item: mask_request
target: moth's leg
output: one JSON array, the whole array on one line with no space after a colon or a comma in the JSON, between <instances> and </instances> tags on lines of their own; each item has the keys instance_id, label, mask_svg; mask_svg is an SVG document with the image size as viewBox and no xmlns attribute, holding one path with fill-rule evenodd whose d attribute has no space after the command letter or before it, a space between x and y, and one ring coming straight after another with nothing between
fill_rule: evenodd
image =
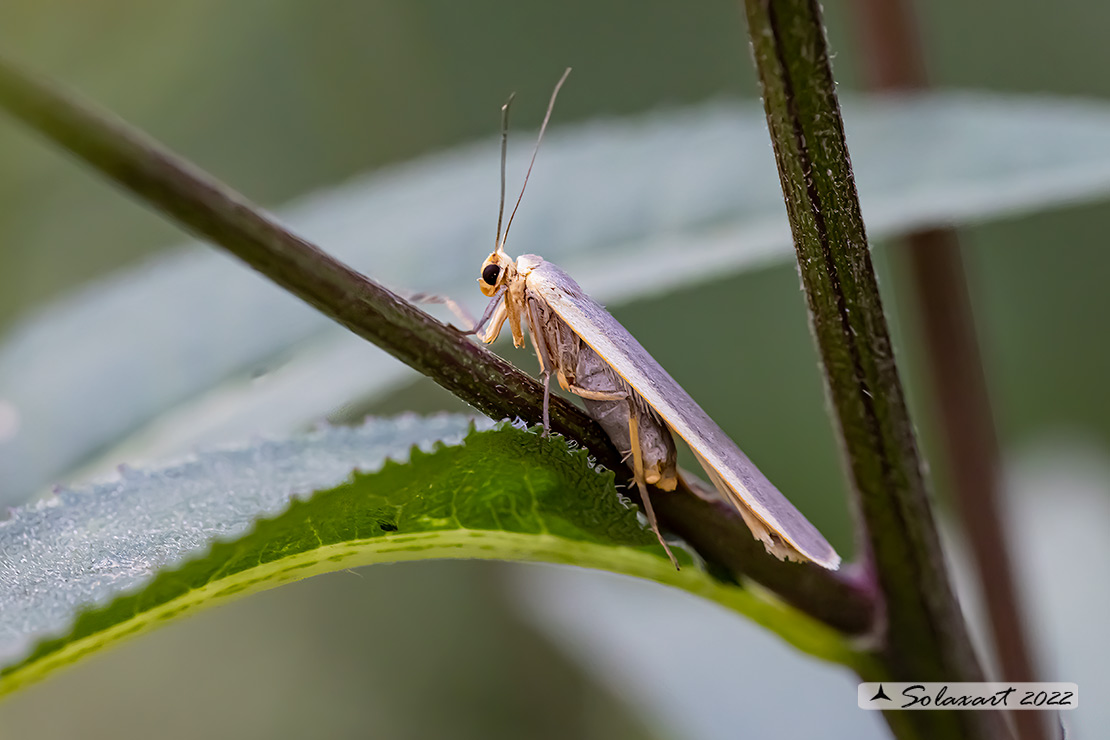
<instances>
[{"instance_id":1,"label":"moth's leg","mask_svg":"<svg viewBox=\"0 0 1110 740\"><path fill-rule=\"evenodd\" d=\"M417 293L407 296L407 300L414 303L431 303L444 305L466 326L471 327L462 332L466 336L480 334L479 340L488 344L496 339L508 315L504 300L506 290L503 286L489 302L480 319L474 321L473 317L463 306L452 299L444 296L422 293ZM483 333L482 328L489 322L489 329Z\"/></svg>"},{"instance_id":2,"label":"moth's leg","mask_svg":"<svg viewBox=\"0 0 1110 740\"><path fill-rule=\"evenodd\" d=\"M478 321L473 323L472 328L464 333L468 335L477 334L487 322L489 322L499 308L503 307L503 298L507 289L504 285L496 291L486 307L481 317ZM493 334L495 338L499 330Z\"/></svg>"},{"instance_id":3,"label":"moth's leg","mask_svg":"<svg viewBox=\"0 0 1110 740\"><path fill-rule=\"evenodd\" d=\"M573 384L568 384L565 389L580 397L592 400L603 401L611 401L622 400L628 398L627 392L619 390L613 391L598 391L585 389Z\"/></svg>"},{"instance_id":4,"label":"moth's leg","mask_svg":"<svg viewBox=\"0 0 1110 740\"><path fill-rule=\"evenodd\" d=\"M488 320L488 326L484 332L475 332L479 341L488 344L492 343L498 336L504 324L508 317L508 309L505 300L498 301L496 300L490 303L492 311L486 310L491 314L489 319L485 319L480 324Z\"/></svg>"},{"instance_id":5,"label":"moth's leg","mask_svg":"<svg viewBox=\"0 0 1110 740\"><path fill-rule=\"evenodd\" d=\"M550 403L550 388L551 374L549 371L544 373L544 383L543 410L542 414L543 418L543 436L548 436L550 432L549 405Z\"/></svg>"},{"instance_id":6,"label":"moth's leg","mask_svg":"<svg viewBox=\"0 0 1110 740\"><path fill-rule=\"evenodd\" d=\"M541 374L549 375L552 368L551 356L546 343L542 325L533 301L529 300L527 306L526 320L534 349L536 353Z\"/></svg>"},{"instance_id":7,"label":"moth's leg","mask_svg":"<svg viewBox=\"0 0 1110 740\"><path fill-rule=\"evenodd\" d=\"M642 453L640 445L638 423L635 406L630 401L629 428L632 448L634 477L644 505L645 512L651 527L676 570L680 570L678 562L671 550L663 538L649 497L645 476Z\"/></svg>"},{"instance_id":8,"label":"moth's leg","mask_svg":"<svg viewBox=\"0 0 1110 740\"><path fill-rule=\"evenodd\" d=\"M553 367L552 356L549 349L547 327L542 323L534 301L528 300L526 317L534 348L536 352L544 382L543 409L543 436L548 436L550 432L549 408L550 404L550 386Z\"/></svg>"},{"instance_id":9,"label":"moth's leg","mask_svg":"<svg viewBox=\"0 0 1110 740\"><path fill-rule=\"evenodd\" d=\"M529 310L527 293L523 280L516 280L509 284L505 302L508 313L509 326L512 333L515 348L521 348L525 346L523 332L521 326L521 315Z\"/></svg>"},{"instance_id":10,"label":"moth's leg","mask_svg":"<svg viewBox=\"0 0 1110 740\"><path fill-rule=\"evenodd\" d=\"M570 392L573 384L568 378L563 368L559 366L556 370L558 382L563 389Z\"/></svg>"},{"instance_id":11,"label":"moth's leg","mask_svg":"<svg viewBox=\"0 0 1110 740\"><path fill-rule=\"evenodd\" d=\"M576 385L571 382L563 386L568 391L582 398L599 401L615 401L627 399L628 395L626 391L603 391L589 390ZM622 462L627 462L634 451L630 450L627 452L620 450L622 454Z\"/></svg>"},{"instance_id":12,"label":"moth's leg","mask_svg":"<svg viewBox=\"0 0 1110 740\"><path fill-rule=\"evenodd\" d=\"M508 314L506 293L507 289L503 285L494 295L487 305L482 316L466 334L477 334L479 340L487 344L492 343L498 336ZM484 333L481 328L487 325L488 321L488 327Z\"/></svg>"},{"instance_id":13,"label":"moth's leg","mask_svg":"<svg viewBox=\"0 0 1110 740\"><path fill-rule=\"evenodd\" d=\"M465 307L449 297L424 293L416 293L407 297L410 302L426 304L438 304L446 306L464 327L472 327L463 333L467 335L475 334L480 329L480 323L484 324L492 313L493 307L491 306L487 309L482 322L475 322L474 318Z\"/></svg>"}]
</instances>

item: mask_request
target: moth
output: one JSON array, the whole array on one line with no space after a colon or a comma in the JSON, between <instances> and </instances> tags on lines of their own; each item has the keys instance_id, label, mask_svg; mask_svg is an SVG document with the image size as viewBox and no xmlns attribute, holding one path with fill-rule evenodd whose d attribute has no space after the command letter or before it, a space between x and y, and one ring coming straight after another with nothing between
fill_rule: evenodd
<instances>
[{"instance_id":1,"label":"moth","mask_svg":"<svg viewBox=\"0 0 1110 740\"><path fill-rule=\"evenodd\" d=\"M482 264L479 281L483 294L492 300L470 333L486 344L495 341L507 321L516 347L524 348L526 326L539 361L544 384L543 428L549 431L549 401L552 377L565 390L581 398L588 414L600 424L630 464L650 526L677 569L678 563L661 534L646 486L673 492L679 481L674 434L686 441L718 492L738 510L755 537L778 558L812 562L827 569L837 569L841 559L817 529L788 501L708 415L612 315L587 295L565 271L536 255L524 254L513 260L503 249L559 91L571 71L568 67L554 89L518 200L502 234L509 100L502 109L501 168L501 199L494 250Z\"/></svg>"}]
</instances>

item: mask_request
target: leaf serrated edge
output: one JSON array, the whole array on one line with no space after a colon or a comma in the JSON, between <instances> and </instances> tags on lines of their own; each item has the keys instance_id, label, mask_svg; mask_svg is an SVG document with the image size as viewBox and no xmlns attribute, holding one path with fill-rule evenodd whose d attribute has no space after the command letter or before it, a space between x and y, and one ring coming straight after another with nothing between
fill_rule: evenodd
<instances>
[{"instance_id":1,"label":"leaf serrated edge","mask_svg":"<svg viewBox=\"0 0 1110 740\"><path fill-rule=\"evenodd\" d=\"M89 603L79 606L66 627L59 631L44 632L30 638L28 646L22 657L5 656L7 663L0 666L0 679L4 678L10 669L33 655L41 645L63 638L70 633L81 618L106 609L119 600L139 595L160 576L169 576L190 564L209 556L216 547L234 543L257 532L259 527L287 515L294 506L305 503L317 494L355 484L358 477L371 477L384 471L390 464L403 466L411 462L413 449L427 456L418 442L397 453L384 455L378 467L371 469L355 465L343 479L327 486L309 490L293 485L285 493L286 499L282 507L253 520L247 529L232 535L214 536L199 548L178 554L175 559L156 566L147 580L118 592L105 601ZM196 451L163 467L137 468L125 463L117 466L121 480L151 473L167 474L198 463L199 458L207 452L218 454L250 450L254 444L239 444L206 451ZM65 505L60 493L84 494L81 487L54 486L51 495L8 510L10 517L0 520L0 528L15 522L22 513ZM392 423L423 419L441 420L464 415L445 412L424 416L411 412L388 417L368 417L357 427L319 427L307 436L315 436L330 429L348 429L357 431L376 423ZM430 441L444 449L464 445L471 435L493 430L492 426L484 430L477 427L480 417L465 414L468 423L464 432L450 435L457 440L449 445L439 438ZM284 443L289 439L259 438L258 443ZM115 495L115 488L104 488L105 495ZM6 692L0 680L0 697ZM91 484L95 486L105 485L106 480Z\"/></svg>"},{"instance_id":2,"label":"leaf serrated edge","mask_svg":"<svg viewBox=\"0 0 1110 740\"><path fill-rule=\"evenodd\" d=\"M170 579L186 567L211 555L216 547L235 544L315 496L386 472L391 466L402 467L451 448L464 447L475 435L507 430L539 435L537 431L497 425L487 430L473 429L451 446L437 439L433 453L412 445L404 462L388 455L374 472L354 469L343 483L313 492L307 499L291 494L288 505L278 513L256 520L250 529L233 538L214 538L207 547L169 568L160 569L147 583L116 595L106 603L77 611L66 632L37 640L23 658L0 670L0 698L90 653L154 629L157 625L203 607L213 606L294 581L329 572L385 562L394 563L446 558L572 565L643 578L702 596L740 613L776 633L802 651L831 662L854 666L867 658L836 631L761 592L719 582L700 569L688 568L676 573L663 555L629 545L608 545L567 539L556 535L468 529L461 527L443 531L389 534L387 530L373 537L322 545L244 569L195 588L186 584L181 593L132 617L73 640L66 641L84 619L105 612L121 600L139 596L160 577ZM562 450L588 464L589 456L584 449L572 450L563 440ZM610 486L615 478L613 470L586 468L607 478Z\"/></svg>"},{"instance_id":3,"label":"leaf serrated edge","mask_svg":"<svg viewBox=\"0 0 1110 740\"><path fill-rule=\"evenodd\" d=\"M117 629L136 621L130 619L71 642L66 642L83 620L104 613L120 601L141 596L160 577L171 583L175 575L192 564L211 556L216 548L234 544L257 533L260 528L289 514L294 507L308 503L314 496L344 487L358 484L359 479L368 479L429 458L448 449L465 447L476 436L499 431L524 432L539 437L541 427L523 429L510 421L495 424L484 429L478 428L479 418L470 417L465 432L449 444L442 439L430 440L431 450L424 450L418 442L397 453L384 456L377 468L353 467L344 479L327 487L310 490L293 487L287 492L284 506L265 516L257 517L247 529L235 535L213 537L201 548L182 554L173 561L157 567L147 580L117 593L103 603L86 604L75 611L65 628L31 637L21 656L0 667L0 697L15 690L22 682L11 685L11 677L25 664L35 661L35 656L57 643L63 643L60 654L65 655L73 652L72 646L92 643L91 650L113 644L123 638L146 631L140 627L129 627L121 631ZM152 621L144 616L163 613L168 605L185 600L186 606L170 610L169 615L176 616L192 610L188 597L192 592L208 592L212 584L234 582L241 573L253 573L289 559L318 552L331 545L322 546L240 571L228 576L218 577L198 589L183 583L180 594L153 608L143 611L138 623L145 624ZM346 542L388 542L392 544L419 536L440 536L447 532L492 532L497 530L474 530L461 527L437 532L388 534L383 528L381 535L363 540L351 540ZM54 496L18 509L58 505L62 501L60 497ZM162 472L197 463L194 455L175 464L158 470ZM242 590L241 596L263 590L273 579L259 578L260 587ZM45 660L47 666L64 665L74 661L86 653L79 650L72 659L59 661ZM514 559L506 556L471 554L470 559ZM293 579L278 579L271 587L313 575L314 571ZM406 413L389 419L393 421L403 421L420 415ZM148 471L123 466L122 475L132 472L137 475ZM404 560L373 560L346 567L377 562L400 562ZM574 563L574 557L561 557L557 562ZM249 449L249 444L219 451ZM518 547L509 552L527 552L528 547ZM460 545L447 545L444 549L450 551ZM228 596L240 596L240 590L236 590ZM215 599L212 604L221 603L225 599ZM557 537L560 542L576 542ZM374 422L369 417L364 426ZM412 559L433 559L427 556ZM533 560L538 558L518 558L522 560ZM43 673L54 669L49 666Z\"/></svg>"}]
</instances>

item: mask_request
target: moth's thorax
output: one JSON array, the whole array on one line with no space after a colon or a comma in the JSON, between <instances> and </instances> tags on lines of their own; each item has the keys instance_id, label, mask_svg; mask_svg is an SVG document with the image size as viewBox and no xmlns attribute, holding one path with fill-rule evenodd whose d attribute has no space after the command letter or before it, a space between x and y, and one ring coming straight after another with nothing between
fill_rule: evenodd
<instances>
[{"instance_id":1,"label":"moth's thorax","mask_svg":"<svg viewBox=\"0 0 1110 740\"><path fill-rule=\"evenodd\" d=\"M520 276L525 277L533 270L539 267L544 262L543 258L532 254L521 254L516 261L516 268L517 272Z\"/></svg>"}]
</instances>

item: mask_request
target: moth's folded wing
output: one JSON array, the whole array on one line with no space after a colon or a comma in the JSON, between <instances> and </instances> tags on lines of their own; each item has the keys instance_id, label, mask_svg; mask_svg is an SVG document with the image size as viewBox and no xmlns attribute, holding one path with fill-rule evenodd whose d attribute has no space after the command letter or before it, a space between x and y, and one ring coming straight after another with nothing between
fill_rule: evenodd
<instances>
[{"instance_id":1,"label":"moth's folded wing","mask_svg":"<svg viewBox=\"0 0 1110 740\"><path fill-rule=\"evenodd\" d=\"M789 560L799 562L804 562L812 560L800 552L788 542L770 530L746 504L743 500L702 457L695 452L695 456L720 495L738 511L755 538L763 543L768 552L781 560Z\"/></svg>"},{"instance_id":2,"label":"moth's folded wing","mask_svg":"<svg viewBox=\"0 0 1110 740\"><path fill-rule=\"evenodd\" d=\"M837 569L841 558L815 527L790 503L693 399L626 330L557 266L542 261L528 276L528 286L663 420L670 429L690 446L722 495L736 506L755 535L777 556L811 561L827 569Z\"/></svg>"}]
</instances>

